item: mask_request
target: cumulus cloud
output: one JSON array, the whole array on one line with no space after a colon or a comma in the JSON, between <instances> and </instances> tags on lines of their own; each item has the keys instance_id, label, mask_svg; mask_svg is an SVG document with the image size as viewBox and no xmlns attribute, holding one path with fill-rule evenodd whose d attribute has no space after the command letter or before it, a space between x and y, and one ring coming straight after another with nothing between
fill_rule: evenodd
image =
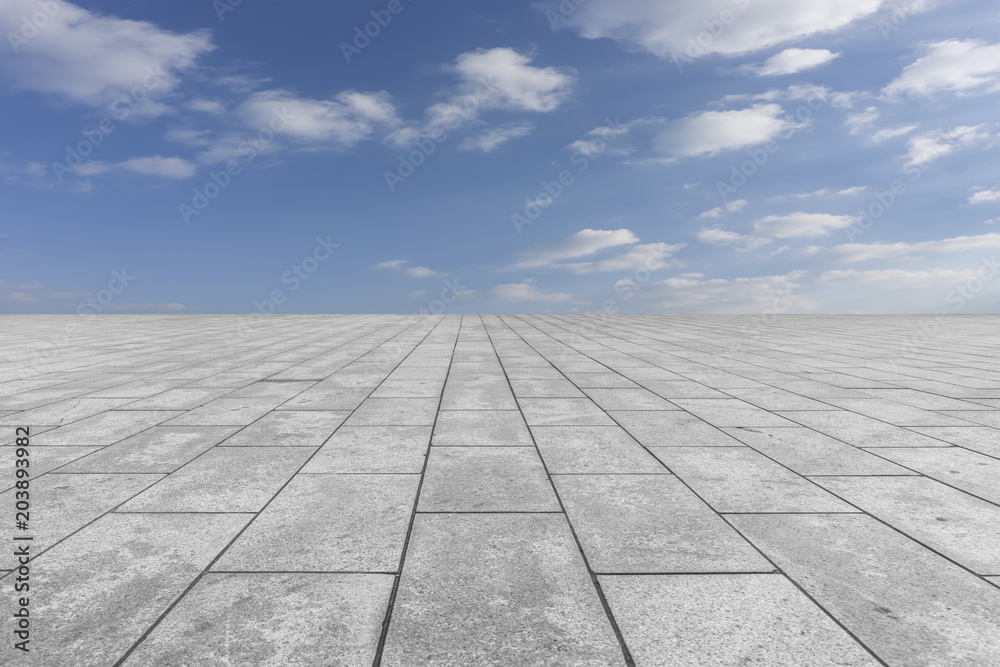
<instances>
[{"instance_id":1,"label":"cumulus cloud","mask_svg":"<svg viewBox=\"0 0 1000 667\"><path fill-rule=\"evenodd\" d=\"M742 66L739 71L761 77L776 76L792 74L812 69L832 61L841 55L825 49L788 48L772 56L760 64L754 64Z\"/></svg>"},{"instance_id":2,"label":"cumulus cloud","mask_svg":"<svg viewBox=\"0 0 1000 667\"><path fill-rule=\"evenodd\" d=\"M927 96L940 91L955 93L959 95L1000 91L1000 44L990 44L978 39L961 40L951 39L931 44L927 50L927 54L905 68L899 77L886 86L882 92L890 96L904 95Z\"/></svg>"},{"instance_id":3,"label":"cumulus cloud","mask_svg":"<svg viewBox=\"0 0 1000 667\"><path fill-rule=\"evenodd\" d=\"M373 268L383 270L392 270L401 272L411 277L419 278L447 275L422 266L407 266L407 260L396 259L380 262L374 265Z\"/></svg>"},{"instance_id":4,"label":"cumulus cloud","mask_svg":"<svg viewBox=\"0 0 1000 667\"><path fill-rule=\"evenodd\" d=\"M701 213L698 217L699 219L708 218L717 218L726 213L738 212L744 208L748 202L743 199L738 199L723 205Z\"/></svg>"},{"instance_id":5,"label":"cumulus cloud","mask_svg":"<svg viewBox=\"0 0 1000 667\"><path fill-rule=\"evenodd\" d=\"M846 188L838 189L821 188L811 192L786 195L785 197L800 199L816 197L841 196L856 194L867 190L867 186L854 186ZM774 199L779 199L784 198L779 196Z\"/></svg>"},{"instance_id":6,"label":"cumulus cloud","mask_svg":"<svg viewBox=\"0 0 1000 667\"><path fill-rule=\"evenodd\" d=\"M733 278L735 279L707 278L701 273L685 273L662 281L652 282L637 294L654 302L658 311L663 312L760 313L769 311L784 312L794 305L801 307L810 307L808 302L794 295L794 291L801 288L799 280L805 275L805 271L794 271L784 275Z\"/></svg>"},{"instance_id":7,"label":"cumulus cloud","mask_svg":"<svg viewBox=\"0 0 1000 667\"><path fill-rule=\"evenodd\" d=\"M669 57L679 54L692 58L713 54L736 55L760 50L813 35L836 31L858 19L872 15L882 4L882 0L813 0L807 3L796 0L705 0L695 3L684 0L589 0L578 4L576 10L566 18L565 24L586 39L610 38L630 49L647 51L661 57ZM720 26L714 36L705 24ZM701 33L706 33L708 39L697 39ZM558 3L553 0L551 7L557 11ZM697 48L689 47L693 40Z\"/></svg>"},{"instance_id":8,"label":"cumulus cloud","mask_svg":"<svg viewBox=\"0 0 1000 667\"><path fill-rule=\"evenodd\" d=\"M880 113L877 107L870 106L858 113L848 115L845 121L850 134L855 135L860 133L870 127L879 117Z\"/></svg>"},{"instance_id":9,"label":"cumulus cloud","mask_svg":"<svg viewBox=\"0 0 1000 667\"><path fill-rule=\"evenodd\" d=\"M134 158L117 163L122 168L136 173L180 180L190 178L196 174L196 165L180 157L165 157L158 155L146 157Z\"/></svg>"},{"instance_id":10,"label":"cumulus cloud","mask_svg":"<svg viewBox=\"0 0 1000 667\"><path fill-rule=\"evenodd\" d=\"M519 283L500 284L492 288L487 292L492 296L509 301L534 301L554 303L566 302L573 300L573 295L566 293L544 293L533 284L534 281L526 280Z\"/></svg>"},{"instance_id":11,"label":"cumulus cloud","mask_svg":"<svg viewBox=\"0 0 1000 667\"><path fill-rule=\"evenodd\" d=\"M977 189L970 197L968 201L969 204L976 204L1000 201L1000 186L987 189Z\"/></svg>"},{"instance_id":12,"label":"cumulus cloud","mask_svg":"<svg viewBox=\"0 0 1000 667\"><path fill-rule=\"evenodd\" d=\"M726 246L740 245L745 250L752 250L772 242L771 239L749 235L741 234L733 231L715 228L702 228L697 234L698 240L709 245Z\"/></svg>"},{"instance_id":13,"label":"cumulus cloud","mask_svg":"<svg viewBox=\"0 0 1000 667\"><path fill-rule=\"evenodd\" d=\"M555 264L553 268L558 268L579 274L614 271L628 271L640 269L645 269L651 271L661 269L671 264L669 258L686 245L661 243L637 244L626 252L612 257L596 261Z\"/></svg>"},{"instance_id":14,"label":"cumulus cloud","mask_svg":"<svg viewBox=\"0 0 1000 667\"><path fill-rule=\"evenodd\" d=\"M795 212L790 214L765 216L754 221L754 229L759 235L781 238L815 237L824 235L833 230L848 227L857 221L858 217L847 215L837 215L817 213Z\"/></svg>"},{"instance_id":15,"label":"cumulus cloud","mask_svg":"<svg viewBox=\"0 0 1000 667\"><path fill-rule=\"evenodd\" d=\"M863 271L853 270L836 270L824 272L816 281L820 284L860 284L889 283L893 286L900 287L924 287L953 285L980 277L980 269L952 270L948 269L918 270L913 271L900 269L884 269Z\"/></svg>"},{"instance_id":16,"label":"cumulus cloud","mask_svg":"<svg viewBox=\"0 0 1000 667\"><path fill-rule=\"evenodd\" d=\"M282 134L302 141L325 142L340 147L350 147L371 136L378 126L392 126L398 123L395 109L386 92L367 93L349 90L336 94L332 100L320 100L300 97L285 88L255 92L239 106L236 113L245 124L255 129L278 126Z\"/></svg>"},{"instance_id":17,"label":"cumulus cloud","mask_svg":"<svg viewBox=\"0 0 1000 667\"><path fill-rule=\"evenodd\" d=\"M639 238L629 229L605 230L584 229L557 241L530 246L519 252L521 259L518 263L505 268L512 270L543 267L549 267L562 260L587 256L608 248L639 243Z\"/></svg>"},{"instance_id":18,"label":"cumulus cloud","mask_svg":"<svg viewBox=\"0 0 1000 667\"><path fill-rule=\"evenodd\" d=\"M166 96L178 87L180 75L194 67L200 57L214 48L208 31L200 30L184 33L172 32L145 21L127 20L93 12L68 2L61 2L44 27L31 39L17 45L17 53L0 59L0 72L18 89L53 95L72 102L97 107L107 105L139 85L151 97ZM5 0L0 6L0 33L20 35L22 18L39 12L40 8L36 0ZM164 111L164 107L146 104L146 110Z\"/></svg>"},{"instance_id":19,"label":"cumulus cloud","mask_svg":"<svg viewBox=\"0 0 1000 667\"><path fill-rule=\"evenodd\" d=\"M484 103L487 107L498 107L516 111L550 112L557 108L571 92L574 77L566 68L531 66L531 58L511 48L490 48L459 54L452 69L461 78L463 93L471 93L485 83L490 92Z\"/></svg>"},{"instance_id":20,"label":"cumulus cloud","mask_svg":"<svg viewBox=\"0 0 1000 667\"><path fill-rule=\"evenodd\" d=\"M794 127L793 123L780 117L783 113L782 107L775 103L753 105L747 109L722 111L702 111L669 123L656 139L655 144L659 152L669 157L711 156L722 151L738 149L767 143Z\"/></svg>"},{"instance_id":21,"label":"cumulus cloud","mask_svg":"<svg viewBox=\"0 0 1000 667\"><path fill-rule=\"evenodd\" d=\"M979 235L954 237L938 240L913 243L902 242L890 243L872 243L868 244L852 243L828 247L809 246L804 252L809 255L822 255L843 263L856 263L876 259L900 258L911 259L927 253L954 253L986 250L1000 248L1000 232Z\"/></svg>"},{"instance_id":22,"label":"cumulus cloud","mask_svg":"<svg viewBox=\"0 0 1000 667\"><path fill-rule=\"evenodd\" d=\"M474 136L465 138L459 145L460 150L478 150L484 152L490 152L510 140L529 135L532 130L532 124L522 123L487 129Z\"/></svg>"},{"instance_id":23,"label":"cumulus cloud","mask_svg":"<svg viewBox=\"0 0 1000 667\"><path fill-rule=\"evenodd\" d=\"M989 133L983 129L986 125L980 124L975 126L960 126L948 131L936 130L918 135L910 138L904 167L917 166L923 167L950 153L987 142L991 137Z\"/></svg>"}]
</instances>

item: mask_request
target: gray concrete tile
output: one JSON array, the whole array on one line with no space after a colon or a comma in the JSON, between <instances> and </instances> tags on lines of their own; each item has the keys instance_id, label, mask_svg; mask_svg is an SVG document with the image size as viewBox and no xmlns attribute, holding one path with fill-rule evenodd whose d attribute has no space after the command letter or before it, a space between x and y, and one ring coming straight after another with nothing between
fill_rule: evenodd
<instances>
[{"instance_id":1,"label":"gray concrete tile","mask_svg":"<svg viewBox=\"0 0 1000 667\"><path fill-rule=\"evenodd\" d=\"M302 473L421 473L431 433L431 427L417 426L364 426L358 427L342 426L330 438L303 469Z\"/></svg>"},{"instance_id":2,"label":"gray concrete tile","mask_svg":"<svg viewBox=\"0 0 1000 667\"><path fill-rule=\"evenodd\" d=\"M433 447L429 457L417 511L426 512L556 512L562 511L535 448L520 447Z\"/></svg>"},{"instance_id":3,"label":"gray concrete tile","mask_svg":"<svg viewBox=\"0 0 1000 667\"><path fill-rule=\"evenodd\" d=\"M31 481L30 493L30 523L33 539L31 549L36 555L162 479L163 475L141 474L49 474ZM16 488L0 493L0 502L14 510ZM1 562L11 566L6 553Z\"/></svg>"},{"instance_id":4,"label":"gray concrete tile","mask_svg":"<svg viewBox=\"0 0 1000 667\"><path fill-rule=\"evenodd\" d=\"M134 401L122 406L121 410L178 410L185 411L193 409L230 393L234 389L227 387L223 388L209 387L186 387L173 388L158 394Z\"/></svg>"},{"instance_id":5,"label":"gray concrete tile","mask_svg":"<svg viewBox=\"0 0 1000 667\"><path fill-rule=\"evenodd\" d=\"M880 665L868 652L783 576L776 574L719 574L715 575L601 575L599 579L613 613L637 665L747 665L872 666Z\"/></svg>"},{"instance_id":6,"label":"gray concrete tile","mask_svg":"<svg viewBox=\"0 0 1000 667\"><path fill-rule=\"evenodd\" d=\"M540 398L526 398L520 400L521 408L525 419L530 426L559 425L614 425L614 421L599 407L588 398L584 399Z\"/></svg>"},{"instance_id":7,"label":"gray concrete tile","mask_svg":"<svg viewBox=\"0 0 1000 667\"><path fill-rule=\"evenodd\" d=\"M535 426L530 429L550 474L668 474L667 470L626 431L618 426Z\"/></svg>"},{"instance_id":8,"label":"gray concrete tile","mask_svg":"<svg viewBox=\"0 0 1000 667\"><path fill-rule=\"evenodd\" d=\"M102 667L115 663L172 604L248 521L247 515L191 515L179 514L133 515L112 514L105 516L41 556L32 570L31 583L40 593L31 597L33 664ZM0 659L18 662L8 641L0 649ZM13 596L0 597L4 618L10 618ZM10 586L9 577L0 583Z\"/></svg>"},{"instance_id":9,"label":"gray concrete tile","mask_svg":"<svg viewBox=\"0 0 1000 667\"><path fill-rule=\"evenodd\" d=\"M310 665L331 664L369 667L374 659L393 580L392 575L362 574L207 573L143 642L123 665L130 666L155 665Z\"/></svg>"},{"instance_id":10,"label":"gray concrete tile","mask_svg":"<svg viewBox=\"0 0 1000 667\"><path fill-rule=\"evenodd\" d=\"M749 446L784 465L801 475L913 475L913 472L827 435L805 427L785 428L745 428L722 429L727 433Z\"/></svg>"},{"instance_id":11,"label":"gray concrete tile","mask_svg":"<svg viewBox=\"0 0 1000 667\"><path fill-rule=\"evenodd\" d=\"M583 391L601 408L606 411L619 410L680 410L674 404L644 388L638 387L634 388L605 389L599 388L588 388Z\"/></svg>"},{"instance_id":12,"label":"gray concrete tile","mask_svg":"<svg viewBox=\"0 0 1000 667\"><path fill-rule=\"evenodd\" d=\"M277 411L292 410L349 411L357 408L375 388L375 386L358 388L352 387L347 388L326 386L321 382L276 407Z\"/></svg>"},{"instance_id":13,"label":"gray concrete tile","mask_svg":"<svg viewBox=\"0 0 1000 667\"><path fill-rule=\"evenodd\" d=\"M868 516L845 514L733 515L728 519L811 596L880 657L890 665L951 665L969 667L990 664L1000 652L1000 636L994 631L1000 622L1000 591L973 575Z\"/></svg>"},{"instance_id":14,"label":"gray concrete tile","mask_svg":"<svg viewBox=\"0 0 1000 667\"><path fill-rule=\"evenodd\" d=\"M976 411L942 411L941 414L972 423L960 424L955 424L956 426L963 425L968 426L977 425L989 426L995 428L1000 429L1000 411L984 410Z\"/></svg>"},{"instance_id":15,"label":"gray concrete tile","mask_svg":"<svg viewBox=\"0 0 1000 667\"><path fill-rule=\"evenodd\" d=\"M119 441L182 414L176 411L107 411L31 437L31 446L68 446L103 447Z\"/></svg>"},{"instance_id":16,"label":"gray concrete tile","mask_svg":"<svg viewBox=\"0 0 1000 667\"><path fill-rule=\"evenodd\" d=\"M510 383L517 398L584 398L585 394L568 380L561 379L522 379L518 380L512 379Z\"/></svg>"},{"instance_id":17,"label":"gray concrete tile","mask_svg":"<svg viewBox=\"0 0 1000 667\"><path fill-rule=\"evenodd\" d=\"M771 572L774 568L703 502L673 475L553 475L553 481L592 568L597 573Z\"/></svg>"},{"instance_id":18,"label":"gray concrete tile","mask_svg":"<svg viewBox=\"0 0 1000 667\"><path fill-rule=\"evenodd\" d=\"M29 449L30 473L34 479L44 474L88 455L93 452L98 451L97 447L48 446L35 449ZM18 447L0 447L0 470L11 471L15 470ZM0 485L0 491L13 487L16 480L13 473L9 473Z\"/></svg>"},{"instance_id":19,"label":"gray concrete tile","mask_svg":"<svg viewBox=\"0 0 1000 667\"><path fill-rule=\"evenodd\" d=\"M344 423L349 426L395 425L404 426L429 426L434 424L438 403L438 398L369 398L362 403Z\"/></svg>"},{"instance_id":20,"label":"gray concrete tile","mask_svg":"<svg viewBox=\"0 0 1000 667\"><path fill-rule=\"evenodd\" d=\"M714 509L719 512L858 512L855 508L840 500L804 478L748 447L715 448L697 447L660 447L651 449L652 453Z\"/></svg>"},{"instance_id":21,"label":"gray concrete tile","mask_svg":"<svg viewBox=\"0 0 1000 667\"><path fill-rule=\"evenodd\" d=\"M919 434L907 429L882 422L863 415L846 411L786 411L777 413L799 424L813 429L857 447L873 448L878 447L938 447L948 445L939 440Z\"/></svg>"},{"instance_id":22,"label":"gray concrete tile","mask_svg":"<svg viewBox=\"0 0 1000 667\"><path fill-rule=\"evenodd\" d=\"M639 384L660 396L667 399L682 398L727 398L726 394L705 385L689 380L641 380Z\"/></svg>"},{"instance_id":23,"label":"gray concrete tile","mask_svg":"<svg viewBox=\"0 0 1000 667\"><path fill-rule=\"evenodd\" d=\"M685 411L616 411L608 413L637 440L646 447L672 446L739 446L741 443L714 426Z\"/></svg>"},{"instance_id":24,"label":"gray concrete tile","mask_svg":"<svg viewBox=\"0 0 1000 667\"><path fill-rule=\"evenodd\" d=\"M211 401L205 404L169 421L169 425L179 426L183 425L192 426L246 426L271 411L280 403L282 399L268 398L229 398L223 397Z\"/></svg>"},{"instance_id":25,"label":"gray concrete tile","mask_svg":"<svg viewBox=\"0 0 1000 667\"><path fill-rule=\"evenodd\" d=\"M6 426L15 427L27 424L33 427L44 426L62 426L116 408L132 401L128 398L70 398L35 408L25 410L0 418L0 426ZM0 408L7 407L0 403Z\"/></svg>"},{"instance_id":26,"label":"gray concrete tile","mask_svg":"<svg viewBox=\"0 0 1000 667\"><path fill-rule=\"evenodd\" d=\"M755 427L794 426L788 420L776 414L737 399L675 399L674 403L708 423L718 427Z\"/></svg>"},{"instance_id":27,"label":"gray concrete tile","mask_svg":"<svg viewBox=\"0 0 1000 667\"><path fill-rule=\"evenodd\" d=\"M214 570L255 571L367 571L396 572L417 494L419 475L303 474L294 477L215 564Z\"/></svg>"},{"instance_id":28,"label":"gray concrete tile","mask_svg":"<svg viewBox=\"0 0 1000 667\"><path fill-rule=\"evenodd\" d=\"M634 388L639 386L638 384L618 373L606 370L596 372L566 372L565 377L576 386L582 388Z\"/></svg>"},{"instance_id":29,"label":"gray concrete tile","mask_svg":"<svg viewBox=\"0 0 1000 667\"><path fill-rule=\"evenodd\" d=\"M221 446L286 446L319 447L348 416L351 412L317 411L274 411L267 414L222 442Z\"/></svg>"},{"instance_id":30,"label":"gray concrete tile","mask_svg":"<svg viewBox=\"0 0 1000 667\"><path fill-rule=\"evenodd\" d=\"M420 665L535 665L558 664L586 666L625 665L622 652L563 515L557 514L417 514L390 624L382 663L383 667L412 667Z\"/></svg>"},{"instance_id":31,"label":"gray concrete tile","mask_svg":"<svg viewBox=\"0 0 1000 667\"><path fill-rule=\"evenodd\" d=\"M928 476L994 503L1000 503L1000 486L997 482L1000 478L1000 460L989 457L957 447L950 448L933 448L894 449L878 450L879 455Z\"/></svg>"},{"instance_id":32,"label":"gray concrete tile","mask_svg":"<svg viewBox=\"0 0 1000 667\"><path fill-rule=\"evenodd\" d=\"M138 512L257 512L273 497L315 450L310 448L247 447L214 447L121 507L119 511Z\"/></svg>"},{"instance_id":33,"label":"gray concrete tile","mask_svg":"<svg viewBox=\"0 0 1000 667\"><path fill-rule=\"evenodd\" d=\"M829 402L844 409L878 419L885 422L899 426L959 426L968 425L966 420L884 399L867 398L865 399L829 399Z\"/></svg>"},{"instance_id":34,"label":"gray concrete tile","mask_svg":"<svg viewBox=\"0 0 1000 667\"><path fill-rule=\"evenodd\" d=\"M1000 573L1000 507L984 501L925 477L824 477L815 479L816 483L942 554L980 574Z\"/></svg>"},{"instance_id":35,"label":"gray concrete tile","mask_svg":"<svg viewBox=\"0 0 1000 667\"><path fill-rule=\"evenodd\" d=\"M530 433L520 412L516 411L443 411L439 413L432 441L433 446L533 446Z\"/></svg>"},{"instance_id":36,"label":"gray concrete tile","mask_svg":"<svg viewBox=\"0 0 1000 667\"><path fill-rule=\"evenodd\" d=\"M496 385L479 386L465 383L455 383L450 376L444 388L441 404L441 410L517 410L517 403L505 378L500 374Z\"/></svg>"},{"instance_id":37,"label":"gray concrete tile","mask_svg":"<svg viewBox=\"0 0 1000 667\"><path fill-rule=\"evenodd\" d=\"M984 426L970 426L966 427L921 427L911 429L919 433L990 456L1000 458L1000 430Z\"/></svg>"},{"instance_id":38,"label":"gray concrete tile","mask_svg":"<svg viewBox=\"0 0 1000 667\"><path fill-rule=\"evenodd\" d=\"M837 410L836 406L793 393L782 389L762 386L749 389L732 388L727 389L727 393L734 397L761 408L769 411L780 410Z\"/></svg>"},{"instance_id":39,"label":"gray concrete tile","mask_svg":"<svg viewBox=\"0 0 1000 667\"><path fill-rule=\"evenodd\" d=\"M77 460L59 472L88 473L171 473L234 433L238 427L197 426L155 426ZM33 464L37 451L32 454Z\"/></svg>"},{"instance_id":40,"label":"gray concrete tile","mask_svg":"<svg viewBox=\"0 0 1000 667\"><path fill-rule=\"evenodd\" d=\"M444 384L443 380L430 381L426 380L401 380L387 379L371 394L373 398L436 398L440 396L443 390Z\"/></svg>"}]
</instances>

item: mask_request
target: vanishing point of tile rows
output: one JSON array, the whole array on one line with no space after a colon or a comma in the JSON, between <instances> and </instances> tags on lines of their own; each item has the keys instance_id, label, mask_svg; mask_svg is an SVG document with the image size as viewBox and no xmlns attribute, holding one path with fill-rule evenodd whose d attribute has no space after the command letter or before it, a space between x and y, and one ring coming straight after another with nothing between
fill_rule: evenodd
<instances>
[{"instance_id":1,"label":"vanishing point of tile rows","mask_svg":"<svg viewBox=\"0 0 1000 667\"><path fill-rule=\"evenodd\" d=\"M341 315L272 317L252 322L237 316L0 317L0 414L4 521L13 521L14 428L30 426L32 475L31 654L12 650L13 561L4 545L1 663L62 666L229 665L693 665L969 667L1000 666L1000 317L954 317L933 329L917 316L494 316Z\"/></svg>"}]
</instances>

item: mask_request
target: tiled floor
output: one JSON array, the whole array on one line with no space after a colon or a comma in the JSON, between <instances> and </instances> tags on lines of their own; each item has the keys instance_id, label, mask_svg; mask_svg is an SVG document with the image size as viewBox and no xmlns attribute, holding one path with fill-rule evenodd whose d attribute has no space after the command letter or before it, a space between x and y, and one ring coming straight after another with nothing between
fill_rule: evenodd
<instances>
[{"instance_id":1,"label":"tiled floor","mask_svg":"<svg viewBox=\"0 0 1000 667\"><path fill-rule=\"evenodd\" d=\"M11 649L15 572L2 577L0 663L52 666L355 665L679 665L990 667L1000 659L1000 316L952 317L927 340L917 316L444 316L345 315L245 318L234 316L0 317L0 513L8 526L0 571L13 568L15 427L31 426L31 654Z\"/></svg>"}]
</instances>

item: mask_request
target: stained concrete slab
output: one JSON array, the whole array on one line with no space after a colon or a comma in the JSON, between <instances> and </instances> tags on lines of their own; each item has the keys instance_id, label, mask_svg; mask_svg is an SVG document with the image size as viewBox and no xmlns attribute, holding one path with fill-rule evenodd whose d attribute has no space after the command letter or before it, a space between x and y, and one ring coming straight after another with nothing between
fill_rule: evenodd
<instances>
[{"instance_id":1,"label":"stained concrete slab","mask_svg":"<svg viewBox=\"0 0 1000 667\"><path fill-rule=\"evenodd\" d=\"M929 448L897 449L878 451L879 455L933 478L991 502L1000 504L1000 485L996 481L1000 479L1000 460L957 447L947 449Z\"/></svg>"},{"instance_id":2,"label":"stained concrete slab","mask_svg":"<svg viewBox=\"0 0 1000 667\"><path fill-rule=\"evenodd\" d=\"M911 429L917 432L943 441L950 444L957 445L996 458L1000 458L1000 429L983 426L969 426L967 427L923 427Z\"/></svg>"},{"instance_id":3,"label":"stained concrete slab","mask_svg":"<svg viewBox=\"0 0 1000 667\"><path fill-rule=\"evenodd\" d=\"M1000 571L1000 507L925 477L824 477L813 480L818 484L943 555L980 574L988 575Z\"/></svg>"},{"instance_id":4,"label":"stained concrete slab","mask_svg":"<svg viewBox=\"0 0 1000 667\"><path fill-rule=\"evenodd\" d=\"M608 413L639 442L646 447L679 446L739 446L741 443L716 427L685 411L614 411Z\"/></svg>"},{"instance_id":5,"label":"stained concrete slab","mask_svg":"<svg viewBox=\"0 0 1000 667\"><path fill-rule=\"evenodd\" d=\"M338 664L347 667L370 667L374 659L393 580L391 575L366 574L234 573L210 573L206 574L129 657L123 664L127 666L160 665L294 665Z\"/></svg>"},{"instance_id":6,"label":"stained concrete slab","mask_svg":"<svg viewBox=\"0 0 1000 667\"><path fill-rule=\"evenodd\" d=\"M30 597L33 626L32 664L104 667L115 663L169 607L224 548L249 519L246 515L139 514L108 514L41 556L33 567L31 582L39 593ZM0 648L0 656L11 665L24 658L6 642ZM12 618L12 595L0 598L4 618ZM0 581L5 588L11 584L9 575Z\"/></svg>"},{"instance_id":7,"label":"stained concrete slab","mask_svg":"<svg viewBox=\"0 0 1000 667\"><path fill-rule=\"evenodd\" d=\"M716 574L712 575L600 575L599 580L637 665L789 665L874 667L881 664L781 574Z\"/></svg>"},{"instance_id":8,"label":"stained concrete slab","mask_svg":"<svg viewBox=\"0 0 1000 667\"><path fill-rule=\"evenodd\" d=\"M467 410L463 411L439 411L431 445L438 446L533 446L530 433L520 412L513 410Z\"/></svg>"},{"instance_id":9,"label":"stained concrete slab","mask_svg":"<svg viewBox=\"0 0 1000 667\"><path fill-rule=\"evenodd\" d=\"M769 572L775 569L702 501L673 475L553 475L553 480L592 569L598 573Z\"/></svg>"},{"instance_id":10,"label":"stained concrete slab","mask_svg":"<svg viewBox=\"0 0 1000 667\"><path fill-rule=\"evenodd\" d=\"M344 421L351 413L344 411L272 411L223 441L221 446L280 446L319 447Z\"/></svg>"},{"instance_id":11,"label":"stained concrete slab","mask_svg":"<svg viewBox=\"0 0 1000 667\"><path fill-rule=\"evenodd\" d=\"M414 504L419 475L304 474L295 476L217 562L213 569L235 571L364 571L393 572L397 570Z\"/></svg>"},{"instance_id":12,"label":"stained concrete slab","mask_svg":"<svg viewBox=\"0 0 1000 667\"><path fill-rule=\"evenodd\" d=\"M171 473L236 432L239 427L195 426L155 426L77 460L64 468L60 472L85 473Z\"/></svg>"},{"instance_id":13,"label":"stained concrete slab","mask_svg":"<svg viewBox=\"0 0 1000 667\"><path fill-rule=\"evenodd\" d=\"M911 475L916 473L832 437L808 428L757 428L745 427L722 429L727 433L741 442L784 465L801 475Z\"/></svg>"},{"instance_id":14,"label":"stained concrete slab","mask_svg":"<svg viewBox=\"0 0 1000 667\"><path fill-rule=\"evenodd\" d=\"M856 447L871 448L916 447L934 447L947 446L947 443L902 427L889 424L867 416L844 410L837 411L784 411L777 413L798 424L813 429Z\"/></svg>"},{"instance_id":15,"label":"stained concrete slab","mask_svg":"<svg viewBox=\"0 0 1000 667\"><path fill-rule=\"evenodd\" d=\"M550 473L555 474L668 474L667 469L626 431L618 426L533 426L531 430L538 448Z\"/></svg>"},{"instance_id":16,"label":"stained concrete slab","mask_svg":"<svg viewBox=\"0 0 1000 667\"><path fill-rule=\"evenodd\" d=\"M429 426L434 424L438 403L438 398L368 398L345 420L345 425L352 426L377 426L386 425L409 426Z\"/></svg>"},{"instance_id":17,"label":"stained concrete slab","mask_svg":"<svg viewBox=\"0 0 1000 667\"><path fill-rule=\"evenodd\" d=\"M660 447L649 450L717 512L854 512L858 510L827 492L815 484L748 447L709 448L705 447Z\"/></svg>"},{"instance_id":18,"label":"stained concrete slab","mask_svg":"<svg viewBox=\"0 0 1000 667\"><path fill-rule=\"evenodd\" d=\"M524 447L433 447L430 452L418 509L422 512L560 512L560 507L543 465L535 449Z\"/></svg>"},{"instance_id":19,"label":"stained concrete slab","mask_svg":"<svg viewBox=\"0 0 1000 667\"><path fill-rule=\"evenodd\" d=\"M214 447L121 507L119 511L130 512L258 512L306 461L316 449L297 447Z\"/></svg>"},{"instance_id":20,"label":"stained concrete slab","mask_svg":"<svg viewBox=\"0 0 1000 667\"><path fill-rule=\"evenodd\" d=\"M623 654L564 517L556 514L418 514L390 622L382 666L409 667L420 665L528 665L561 664L604 666L625 664Z\"/></svg>"},{"instance_id":21,"label":"stained concrete slab","mask_svg":"<svg viewBox=\"0 0 1000 667\"><path fill-rule=\"evenodd\" d=\"M990 664L1000 652L1000 636L994 631L1000 622L1000 590L867 515L836 514L733 515L727 519L821 605L888 664L924 666L947 665L970 667Z\"/></svg>"}]
</instances>

